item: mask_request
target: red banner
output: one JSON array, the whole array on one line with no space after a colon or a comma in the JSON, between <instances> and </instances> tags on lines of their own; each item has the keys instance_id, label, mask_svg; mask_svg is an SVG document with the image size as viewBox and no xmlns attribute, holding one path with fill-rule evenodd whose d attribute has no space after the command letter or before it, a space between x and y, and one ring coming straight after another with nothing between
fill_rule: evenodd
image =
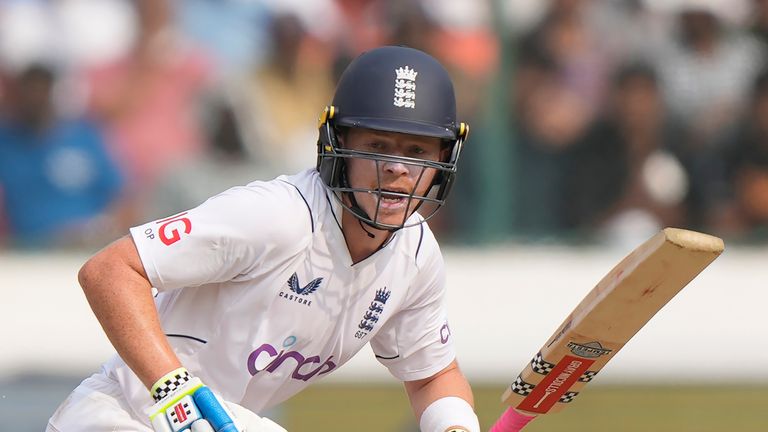
<instances>
[{"instance_id":1,"label":"red banner","mask_svg":"<svg viewBox=\"0 0 768 432\"><path fill-rule=\"evenodd\" d=\"M557 364L553 369L531 392L517 407L518 409L535 413L546 413L559 399L580 377L594 362L594 360L575 357L566 355Z\"/></svg>"}]
</instances>

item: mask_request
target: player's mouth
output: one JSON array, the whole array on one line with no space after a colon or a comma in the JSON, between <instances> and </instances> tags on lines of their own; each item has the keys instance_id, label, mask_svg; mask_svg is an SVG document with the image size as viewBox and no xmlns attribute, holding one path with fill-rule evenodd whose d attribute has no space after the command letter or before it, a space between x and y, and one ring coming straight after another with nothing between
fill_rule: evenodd
<instances>
[{"instance_id":1,"label":"player's mouth","mask_svg":"<svg viewBox=\"0 0 768 432\"><path fill-rule=\"evenodd\" d=\"M382 189L379 193L380 198L379 205L381 209L390 210L403 210L407 206L409 199L407 195L409 195L407 191L394 189Z\"/></svg>"}]
</instances>

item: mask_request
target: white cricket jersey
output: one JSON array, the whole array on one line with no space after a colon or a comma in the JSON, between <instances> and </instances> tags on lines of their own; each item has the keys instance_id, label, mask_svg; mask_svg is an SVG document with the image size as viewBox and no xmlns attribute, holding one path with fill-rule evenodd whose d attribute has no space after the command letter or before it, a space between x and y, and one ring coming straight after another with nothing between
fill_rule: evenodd
<instances>
[{"instance_id":1,"label":"white cricket jersey","mask_svg":"<svg viewBox=\"0 0 768 432\"><path fill-rule=\"evenodd\" d=\"M363 261L353 264L340 227L342 208L313 169L298 174L233 188L213 197L196 208L174 216L135 227L130 231L151 284L160 291L156 301L163 328L183 365L225 398L258 412L282 402L342 366L369 341L377 357L400 381L427 378L447 366L455 355L444 307L445 277L443 260L435 238L425 223L397 231L386 245ZM105 372L120 383L138 418L144 418L143 409L152 403L148 391L118 356L105 365Z\"/></svg>"}]
</instances>

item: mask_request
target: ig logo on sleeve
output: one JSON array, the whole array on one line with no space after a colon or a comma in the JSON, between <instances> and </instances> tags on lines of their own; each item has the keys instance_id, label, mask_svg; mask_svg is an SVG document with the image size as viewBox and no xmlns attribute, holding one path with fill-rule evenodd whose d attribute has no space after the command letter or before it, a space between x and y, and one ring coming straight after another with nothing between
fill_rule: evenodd
<instances>
[{"instance_id":1,"label":"ig logo on sleeve","mask_svg":"<svg viewBox=\"0 0 768 432\"><path fill-rule=\"evenodd\" d=\"M187 213L187 211L165 219L157 221L156 224L160 225L157 232L157 235L166 246L169 246L182 239L182 232L185 234L190 234L192 229L192 224L189 218L184 217ZM153 228L148 228L143 232L148 239L155 239L155 234Z\"/></svg>"}]
</instances>

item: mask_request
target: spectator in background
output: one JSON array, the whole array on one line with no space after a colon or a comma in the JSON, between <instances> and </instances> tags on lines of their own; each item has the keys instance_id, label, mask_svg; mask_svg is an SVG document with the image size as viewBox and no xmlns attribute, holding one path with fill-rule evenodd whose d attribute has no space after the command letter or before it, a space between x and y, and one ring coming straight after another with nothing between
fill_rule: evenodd
<instances>
[{"instance_id":1,"label":"spectator in background","mask_svg":"<svg viewBox=\"0 0 768 432\"><path fill-rule=\"evenodd\" d=\"M210 102L206 104L205 128L210 145L206 147L205 152L193 160L167 171L150 194L145 211L151 215L174 214L199 205L210 197L237 185L247 184L256 179L263 178L270 170L263 166L264 161L255 160L253 151L246 145L237 114L226 100L221 100L217 103Z\"/></svg>"},{"instance_id":2,"label":"spectator in background","mask_svg":"<svg viewBox=\"0 0 768 432\"><path fill-rule=\"evenodd\" d=\"M227 81L240 75L243 70L255 67L265 60L270 42L268 33L269 15L267 6L264 1L220 0L184 0L174 2L174 15L181 31L189 41L202 47L212 60L216 69L217 81Z\"/></svg>"},{"instance_id":3,"label":"spectator in background","mask_svg":"<svg viewBox=\"0 0 768 432\"><path fill-rule=\"evenodd\" d=\"M641 61L650 61L666 51L670 45L672 37L672 26L666 14L657 10L660 6L658 1L650 0L590 0L587 8L587 25L594 34L594 38L609 61L611 71L619 65Z\"/></svg>"},{"instance_id":4,"label":"spectator in background","mask_svg":"<svg viewBox=\"0 0 768 432\"><path fill-rule=\"evenodd\" d=\"M333 69L334 81L337 80L348 63L359 54L376 47L390 43L392 39L392 30L384 17L389 17L387 12L393 3L383 0L331 0L333 6L335 19L328 28L329 32L327 36L334 50Z\"/></svg>"},{"instance_id":5,"label":"spectator in background","mask_svg":"<svg viewBox=\"0 0 768 432\"><path fill-rule=\"evenodd\" d=\"M608 108L604 117L599 120L573 149L567 173L565 200L565 211L569 227L588 234L598 234L617 242L626 241L631 244L641 241L666 226L686 226L685 200L688 188L688 179L682 164L674 152L682 133L668 121L655 72L647 65L633 64L620 69L616 75Z\"/></svg>"},{"instance_id":6,"label":"spectator in background","mask_svg":"<svg viewBox=\"0 0 768 432\"><path fill-rule=\"evenodd\" d=\"M122 179L116 166L107 155L101 129L93 122L84 118L65 118L58 114L52 99L56 79L53 69L43 65L31 65L14 77L8 87L8 112L0 124L0 207L4 212L11 244L26 247L81 244L90 240L94 243L100 243L111 238L112 233L125 227L106 215L116 208L122 185Z\"/></svg>"},{"instance_id":7,"label":"spectator in background","mask_svg":"<svg viewBox=\"0 0 768 432\"><path fill-rule=\"evenodd\" d=\"M390 21L392 28L391 34L392 36L391 41L393 45L404 45L419 49L429 50L433 47L435 37L435 33L438 29L438 25L428 14L422 2L415 2L393 1L390 7Z\"/></svg>"},{"instance_id":8,"label":"spectator in background","mask_svg":"<svg viewBox=\"0 0 768 432\"><path fill-rule=\"evenodd\" d=\"M525 46L518 58L517 70L512 83L515 130L513 140L517 163L510 187L515 199L515 228L517 232L534 237L561 235L565 226L563 215L565 170L569 163L570 149L581 137L590 123L591 116L582 99L562 82L556 62L544 52Z\"/></svg>"},{"instance_id":9,"label":"spectator in background","mask_svg":"<svg viewBox=\"0 0 768 432\"><path fill-rule=\"evenodd\" d=\"M719 15L720 11L711 6L711 2L683 1L677 12L677 42L666 56L659 59L658 67L662 78L666 100L673 114L686 124L694 134L694 142L690 143L702 152L720 137L726 128L731 125L741 115L748 96L749 86L765 57L758 44L743 32L731 32Z\"/></svg>"},{"instance_id":10,"label":"spectator in background","mask_svg":"<svg viewBox=\"0 0 768 432\"><path fill-rule=\"evenodd\" d=\"M722 157L724 149L719 147L724 141L724 135L741 119L748 99L749 87L765 57L758 44L742 31L729 31L724 18L724 12L710 2L698 2L686 1L677 9L678 41L667 57L661 57L659 66L666 100L672 115L688 129L689 134L680 152L690 176L689 206L692 226L698 227L705 223L718 195L717 173L722 171Z\"/></svg>"},{"instance_id":11,"label":"spectator in background","mask_svg":"<svg viewBox=\"0 0 768 432\"><path fill-rule=\"evenodd\" d=\"M564 216L565 173L571 156L571 147L577 143L599 112L603 102L605 78L609 65L595 34L586 21L587 6L591 3L585 0L557 0L551 3L541 22L528 33L522 36L517 47L517 64L512 86L516 121L516 129L514 138L517 168L513 174L512 187L515 204L515 231L531 238L543 238L563 235L566 226Z\"/></svg>"},{"instance_id":12,"label":"spectator in background","mask_svg":"<svg viewBox=\"0 0 768 432\"><path fill-rule=\"evenodd\" d=\"M8 94L7 96L8 91L7 86L8 86L6 72L0 67L0 116L6 115L7 102Z\"/></svg>"},{"instance_id":13,"label":"spectator in background","mask_svg":"<svg viewBox=\"0 0 768 432\"><path fill-rule=\"evenodd\" d=\"M711 229L726 237L744 241L763 241L768 239L768 69L762 71L755 81L752 98L747 117L728 140L723 156L724 168L721 186L718 190L718 204L712 208L710 224ZM717 176L720 172L713 172L712 176Z\"/></svg>"},{"instance_id":14,"label":"spectator in background","mask_svg":"<svg viewBox=\"0 0 768 432\"><path fill-rule=\"evenodd\" d=\"M750 32L755 39L761 43L763 51L768 50L768 0L752 0L752 8L753 12L751 15L752 19L749 28Z\"/></svg>"},{"instance_id":15,"label":"spectator in background","mask_svg":"<svg viewBox=\"0 0 768 432\"><path fill-rule=\"evenodd\" d=\"M0 67L0 119L7 117L7 77L5 71ZM4 239L8 237L8 223L5 215L6 213L3 207L4 199L4 193L0 182L0 239ZM0 248L3 244L3 240L0 240Z\"/></svg>"},{"instance_id":16,"label":"spectator in background","mask_svg":"<svg viewBox=\"0 0 768 432\"><path fill-rule=\"evenodd\" d=\"M329 103L334 86L329 63L320 61L316 55L309 55L313 51L323 50L318 41L310 36L297 16L287 11L273 17L270 26L270 38L272 45L269 55L264 64L251 72L246 82L239 87L241 95L235 102L249 149L261 169L259 176L263 179L285 172L294 172L315 163L312 146L316 143L318 107L323 107Z\"/></svg>"},{"instance_id":17,"label":"spectator in background","mask_svg":"<svg viewBox=\"0 0 768 432\"><path fill-rule=\"evenodd\" d=\"M400 26L395 27L393 34L396 44L403 44L407 46L422 46L433 53L447 66L455 81L457 99L461 101L461 117L479 123L489 84L498 65L499 59L498 36L493 33L490 21L490 7L487 1L465 0L453 0L450 6L441 1L421 0L419 8L414 4L403 5L398 11Z\"/></svg>"},{"instance_id":18,"label":"spectator in background","mask_svg":"<svg viewBox=\"0 0 768 432\"><path fill-rule=\"evenodd\" d=\"M204 53L185 43L180 34L175 32L171 24L172 4L165 0L136 0L135 4L139 23L138 35L133 51L126 57L115 62L97 67L89 72L87 78L91 111L106 124L109 147L126 172L130 196L136 210L135 221L147 217L140 213L148 194L164 173L194 158L202 152L205 144L195 108L208 82L210 66Z\"/></svg>"},{"instance_id":19,"label":"spectator in background","mask_svg":"<svg viewBox=\"0 0 768 432\"><path fill-rule=\"evenodd\" d=\"M524 37L523 43L541 51L551 58L555 65L558 80L563 87L581 101L581 109L592 118L598 114L603 103L606 84L611 68L610 61L595 29L591 28L588 18L588 7L592 3L588 0L554 0L541 23L531 33Z\"/></svg>"}]
</instances>

